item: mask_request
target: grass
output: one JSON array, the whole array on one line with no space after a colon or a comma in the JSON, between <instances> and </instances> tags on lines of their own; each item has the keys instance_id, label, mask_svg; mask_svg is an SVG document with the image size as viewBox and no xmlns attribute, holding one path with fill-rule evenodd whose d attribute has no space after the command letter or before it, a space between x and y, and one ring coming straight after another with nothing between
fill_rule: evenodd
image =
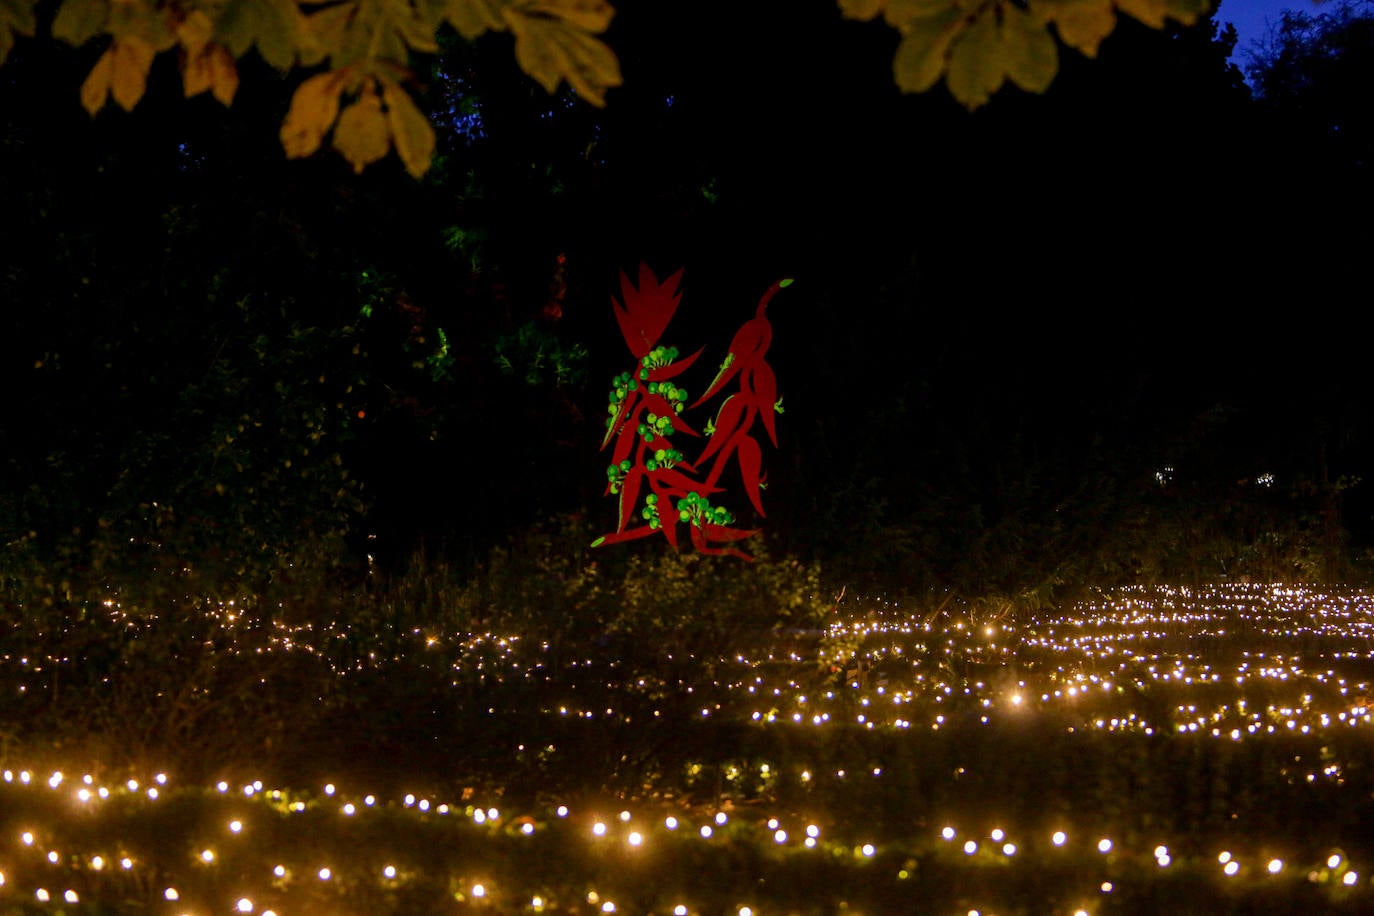
<instances>
[{"instance_id":1,"label":"grass","mask_svg":"<svg viewBox=\"0 0 1374 916\"><path fill-rule=\"evenodd\" d=\"M671 555L624 554L616 567L559 547L577 531L545 531L546 543L499 554L474 578L429 564L365 594L335 596L309 609L259 600L188 600L152 610L122 600L35 613L12 601L1 639L0 913L333 914L548 913L1357 913L1374 906L1374 746L1371 742L1374 596L1358 590L1260 586L1125 591L1030 617L825 594L815 569L765 556L753 567Z\"/></svg>"}]
</instances>

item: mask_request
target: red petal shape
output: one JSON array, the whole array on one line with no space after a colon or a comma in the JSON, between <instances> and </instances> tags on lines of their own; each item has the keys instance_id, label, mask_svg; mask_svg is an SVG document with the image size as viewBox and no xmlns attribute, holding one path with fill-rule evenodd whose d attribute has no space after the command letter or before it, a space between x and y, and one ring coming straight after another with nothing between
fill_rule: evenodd
<instances>
[{"instance_id":1,"label":"red petal shape","mask_svg":"<svg viewBox=\"0 0 1374 916\"><path fill-rule=\"evenodd\" d=\"M745 425L744 417L746 406L745 399L733 394L723 402L718 412L715 424L715 430L707 444L695 462L701 463L725 446L730 438Z\"/></svg>"},{"instance_id":2,"label":"red petal shape","mask_svg":"<svg viewBox=\"0 0 1374 916\"><path fill-rule=\"evenodd\" d=\"M625 274L621 272L621 288L623 304L612 298L613 308L623 336L630 351L637 359L641 359L652 350L675 312L681 298L677 288L683 272L680 268L660 284L647 264L641 263L639 270L639 284L637 289Z\"/></svg>"},{"instance_id":3,"label":"red petal shape","mask_svg":"<svg viewBox=\"0 0 1374 916\"><path fill-rule=\"evenodd\" d=\"M777 447L777 440L775 420L775 405L777 398L777 385L774 370L761 358L748 377L754 393L754 402L764 426L773 445Z\"/></svg>"},{"instance_id":4,"label":"red petal shape","mask_svg":"<svg viewBox=\"0 0 1374 916\"><path fill-rule=\"evenodd\" d=\"M620 498L618 530L624 531L633 513L638 500L639 490L643 480L644 472L640 466L636 465L627 474L622 487Z\"/></svg>"},{"instance_id":5,"label":"red petal shape","mask_svg":"<svg viewBox=\"0 0 1374 916\"><path fill-rule=\"evenodd\" d=\"M738 462L745 487L751 502L761 516L765 515L761 499L760 474L762 462L761 447L752 437L742 437L737 447Z\"/></svg>"}]
</instances>

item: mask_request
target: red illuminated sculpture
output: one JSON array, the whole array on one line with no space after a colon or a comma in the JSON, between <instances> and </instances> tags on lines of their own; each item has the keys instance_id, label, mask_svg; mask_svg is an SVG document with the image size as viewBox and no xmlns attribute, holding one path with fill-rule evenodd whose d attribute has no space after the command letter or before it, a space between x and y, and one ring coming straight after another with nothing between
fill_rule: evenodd
<instances>
[{"instance_id":1,"label":"red illuminated sculpture","mask_svg":"<svg viewBox=\"0 0 1374 916\"><path fill-rule=\"evenodd\" d=\"M688 393L673 381L695 363L701 351L679 359L679 350L658 344L680 301L681 269L661 282L641 263L637 287L621 273L622 301L612 301L622 334L638 364L634 371L620 374L613 381L602 449L613 446L606 493L620 496L617 531L596 539L592 546L628 541L661 532L676 549L679 524L687 524L694 547L702 554L726 554L752 559L733 544L759 532L733 527L735 517L723 507L710 505L709 497L724 490L717 483L733 456L752 505L762 517L762 448L751 432L759 420L773 445L777 445L774 413L781 413L774 373L766 358L773 332L764 310L778 290L791 284L789 279L775 283L763 294L753 318L741 325L716 376L703 395L690 405L693 409L738 381L738 389L723 400L713 421L707 421L705 447L691 462L673 444L674 435L702 436L682 419Z\"/></svg>"}]
</instances>

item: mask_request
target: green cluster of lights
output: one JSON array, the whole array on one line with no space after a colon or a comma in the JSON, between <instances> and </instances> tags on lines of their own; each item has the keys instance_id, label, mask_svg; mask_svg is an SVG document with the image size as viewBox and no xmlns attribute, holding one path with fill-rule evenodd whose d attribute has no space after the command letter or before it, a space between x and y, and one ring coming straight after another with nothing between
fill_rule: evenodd
<instances>
[{"instance_id":1,"label":"green cluster of lights","mask_svg":"<svg viewBox=\"0 0 1374 916\"><path fill-rule=\"evenodd\" d=\"M648 494L645 499L645 505L641 512L641 517L647 520L649 527L656 530L660 528L662 524L659 515L657 505L659 497L655 494Z\"/></svg>"},{"instance_id":2,"label":"green cluster of lights","mask_svg":"<svg viewBox=\"0 0 1374 916\"><path fill-rule=\"evenodd\" d=\"M675 412L680 414L684 408L688 396L686 390L677 386L670 382L651 382L647 382L647 389L650 394L657 394L672 404Z\"/></svg>"},{"instance_id":3,"label":"green cluster of lights","mask_svg":"<svg viewBox=\"0 0 1374 916\"><path fill-rule=\"evenodd\" d=\"M683 453L675 449L660 449L655 450L652 457L645 460L645 469L651 472L661 468L672 468L677 462L682 461L684 457Z\"/></svg>"},{"instance_id":4,"label":"green cluster of lights","mask_svg":"<svg viewBox=\"0 0 1374 916\"><path fill-rule=\"evenodd\" d=\"M654 348L641 359L641 368L639 374L640 379L647 381L650 370L667 366L678 358L679 352L677 348L659 346Z\"/></svg>"},{"instance_id":5,"label":"green cluster of lights","mask_svg":"<svg viewBox=\"0 0 1374 916\"><path fill-rule=\"evenodd\" d=\"M734 516L722 506L713 507L707 498L693 491L677 502L678 521L688 522L699 527L706 524L726 526L734 522Z\"/></svg>"},{"instance_id":6,"label":"green cluster of lights","mask_svg":"<svg viewBox=\"0 0 1374 916\"><path fill-rule=\"evenodd\" d=\"M650 412L646 415L645 422L638 424L637 431L646 443L655 441L656 436L668 437L673 433L672 419Z\"/></svg>"},{"instance_id":7,"label":"green cluster of lights","mask_svg":"<svg viewBox=\"0 0 1374 916\"><path fill-rule=\"evenodd\" d=\"M610 492L614 494L619 493L623 485L624 479L633 466L631 461L627 459L615 464L609 465L607 469L607 476L609 483Z\"/></svg>"}]
</instances>

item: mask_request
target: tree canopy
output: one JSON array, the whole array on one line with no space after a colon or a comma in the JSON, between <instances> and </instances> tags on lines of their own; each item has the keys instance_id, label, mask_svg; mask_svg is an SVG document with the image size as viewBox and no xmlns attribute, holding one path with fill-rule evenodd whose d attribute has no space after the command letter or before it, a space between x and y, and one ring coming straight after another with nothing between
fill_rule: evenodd
<instances>
[{"instance_id":1,"label":"tree canopy","mask_svg":"<svg viewBox=\"0 0 1374 916\"><path fill-rule=\"evenodd\" d=\"M473 40L492 32L510 35L517 66L551 93L564 81L593 106L605 105L607 92L623 83L619 59L604 37L616 12L607 0L63 0L53 10L46 0L5 0L0 5L0 64L6 59L17 37L44 33L75 47L91 47L96 55L80 88L80 102L93 117L111 102L128 112L141 100L158 57L174 58L186 97L207 93L228 106L238 92L241 60L251 52L280 73L304 71L278 132L288 157L313 156L327 141L358 171L394 152L416 178L427 172L435 152L434 128L415 100L419 60L438 54L445 33ZM985 104L1006 81L1029 92L1044 92L1059 70L1059 43L1091 57L1116 27L1119 12L1157 29L1171 20L1190 25L1208 11L1208 0L838 0L844 15L857 20L881 19L901 35L891 67L896 84L906 92L925 92L943 79L953 97L970 110Z\"/></svg>"}]
</instances>

